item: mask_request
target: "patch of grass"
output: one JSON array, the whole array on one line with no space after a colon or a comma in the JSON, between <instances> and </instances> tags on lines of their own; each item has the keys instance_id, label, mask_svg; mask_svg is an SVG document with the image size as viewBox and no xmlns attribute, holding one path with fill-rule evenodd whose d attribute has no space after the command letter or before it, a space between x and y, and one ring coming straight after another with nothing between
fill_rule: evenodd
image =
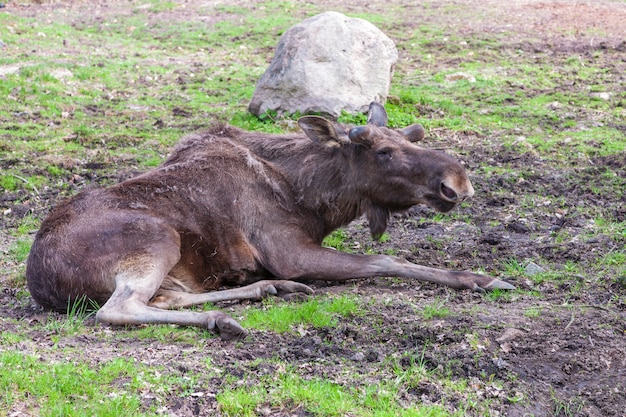
<instances>
[{"instance_id":1,"label":"patch of grass","mask_svg":"<svg viewBox=\"0 0 626 417\"><path fill-rule=\"evenodd\" d=\"M491 44L464 41L464 49L450 50L457 40L430 28L415 31L403 44L410 51L409 56L419 57L421 65L414 65L414 72L397 71L397 81L392 87L392 94L400 100L392 105L407 115L417 108L420 121L429 129L443 127L454 130L476 131L486 135L501 130L520 133L503 138L511 143L522 136L546 157L553 158L563 154L556 144L562 144L586 155L602 155L623 152L623 134L613 121L622 118L621 109L613 107L610 100L602 100L593 95L593 91L611 91L609 85L615 82L608 71L578 57L563 61L563 65L555 68L536 60L532 62L519 55L508 60L500 54L494 54L488 49L498 42L490 39ZM588 112L590 107L603 119L609 121L603 126L581 125L580 114ZM426 58L452 54L457 65L447 68L437 65L429 66ZM581 89L564 94L558 87L574 79L582 84L590 85L592 93ZM461 71L475 77L475 83L466 80L448 81L447 76Z\"/></svg>"},{"instance_id":2,"label":"patch of grass","mask_svg":"<svg viewBox=\"0 0 626 417\"><path fill-rule=\"evenodd\" d=\"M11 347L22 341L29 340L23 333L15 333L7 331L3 331L0 335L0 345L4 345L8 347Z\"/></svg>"},{"instance_id":3,"label":"patch of grass","mask_svg":"<svg viewBox=\"0 0 626 417\"><path fill-rule=\"evenodd\" d=\"M55 317L49 317L45 325L46 330L54 333L57 335L74 335L85 332L84 322L90 317L94 315L98 308L98 307L95 303L83 296L79 299L72 302L68 305L65 316Z\"/></svg>"},{"instance_id":4,"label":"patch of grass","mask_svg":"<svg viewBox=\"0 0 626 417\"><path fill-rule=\"evenodd\" d=\"M540 307L530 307L526 309L524 313L525 316L531 318L535 318L540 317L540 316L542 312L542 308Z\"/></svg>"},{"instance_id":5,"label":"patch of grass","mask_svg":"<svg viewBox=\"0 0 626 417\"><path fill-rule=\"evenodd\" d=\"M390 234L388 232L384 232L378 239L378 242L383 243L384 243L388 242L391 238Z\"/></svg>"},{"instance_id":6,"label":"patch of grass","mask_svg":"<svg viewBox=\"0 0 626 417\"><path fill-rule=\"evenodd\" d=\"M52 363L40 361L37 357L9 351L0 352L0 366L3 370L0 374L0 390L3 394L0 400L1 408L8 409L20 402L20 408L41 416L64 415L133 416L144 415L140 412L142 405L138 390L147 385L141 382L140 372L136 365L122 359L115 359L101 364L94 368L82 363ZM116 381L121 381L117 387Z\"/></svg>"},{"instance_id":7,"label":"patch of grass","mask_svg":"<svg viewBox=\"0 0 626 417\"><path fill-rule=\"evenodd\" d=\"M606 254L600 261L600 265L611 266L621 266L626 265L626 253L625 249L620 251L612 251Z\"/></svg>"},{"instance_id":8,"label":"patch of grass","mask_svg":"<svg viewBox=\"0 0 626 417\"><path fill-rule=\"evenodd\" d=\"M325 237L322 243L322 246L335 249L339 251L351 253L351 249L347 242L348 238L348 234L345 230L341 229L337 229L329 235Z\"/></svg>"},{"instance_id":9,"label":"patch of grass","mask_svg":"<svg viewBox=\"0 0 626 417\"><path fill-rule=\"evenodd\" d=\"M420 381L425 379L433 373L426 368L425 359L425 351L426 347L422 347L421 349L417 348L405 356L408 360L408 365L404 365L397 362L393 364L393 370L396 377L396 381L400 383L404 386L415 388L419 385Z\"/></svg>"},{"instance_id":10,"label":"patch of grass","mask_svg":"<svg viewBox=\"0 0 626 417\"><path fill-rule=\"evenodd\" d=\"M399 388L403 378L386 383L365 385L358 388L348 386L326 379L317 378L303 379L293 368L281 364L281 370L277 374L263 378L262 383L251 387L228 389L222 390L216 397L222 412L228 416L256 416L260 408L288 411L298 411L314 415L333 416L351 415L391 417L401 416L424 417L441 417L450 415L444 407L437 405L399 405Z\"/></svg>"},{"instance_id":11,"label":"patch of grass","mask_svg":"<svg viewBox=\"0 0 626 417\"><path fill-rule=\"evenodd\" d=\"M301 303L282 303L272 298L263 300L263 309L251 309L247 310L241 323L244 327L282 332L293 331L295 326L303 325L318 328L335 326L337 322L337 317L345 317L362 313L362 308L359 299L346 295L325 299L315 297Z\"/></svg>"},{"instance_id":12,"label":"patch of grass","mask_svg":"<svg viewBox=\"0 0 626 417\"><path fill-rule=\"evenodd\" d=\"M281 125L276 122L280 120L275 116L268 115L264 117L257 117L247 112L240 112L233 115L229 122L235 126L239 127L246 130L257 131L269 133L280 133L284 130Z\"/></svg>"},{"instance_id":13,"label":"patch of grass","mask_svg":"<svg viewBox=\"0 0 626 417\"><path fill-rule=\"evenodd\" d=\"M20 221L17 226L13 231L13 236L20 237L29 235L36 231L41 223L41 220L35 216L31 215L25 215Z\"/></svg>"},{"instance_id":14,"label":"patch of grass","mask_svg":"<svg viewBox=\"0 0 626 417\"><path fill-rule=\"evenodd\" d=\"M163 161L163 158L160 156L151 156L144 158L142 162L142 165L148 168L151 168L159 166Z\"/></svg>"},{"instance_id":15,"label":"patch of grass","mask_svg":"<svg viewBox=\"0 0 626 417\"><path fill-rule=\"evenodd\" d=\"M583 410L584 406L584 400L578 397L572 397L568 399L563 399L556 396L553 389L551 387L552 415L556 416L560 416L571 417L578 415Z\"/></svg>"},{"instance_id":16,"label":"patch of grass","mask_svg":"<svg viewBox=\"0 0 626 417\"><path fill-rule=\"evenodd\" d=\"M253 417L258 415L256 409L265 402L265 398L264 393L260 387L252 387L248 388L241 388L223 391L222 393L218 394L217 399L220 404L221 411L227 416Z\"/></svg>"},{"instance_id":17,"label":"patch of grass","mask_svg":"<svg viewBox=\"0 0 626 417\"><path fill-rule=\"evenodd\" d=\"M605 254L598 262L597 269L599 271L594 274L596 277L594 281L598 281L600 279L611 276L618 282L624 282L624 278L626 275L626 252L623 248L622 250L612 250Z\"/></svg>"},{"instance_id":18,"label":"patch of grass","mask_svg":"<svg viewBox=\"0 0 626 417\"><path fill-rule=\"evenodd\" d=\"M626 241L626 222L622 221L615 221L613 218L599 217L594 219L595 231L598 233L602 233L607 235L613 238L617 242Z\"/></svg>"},{"instance_id":19,"label":"patch of grass","mask_svg":"<svg viewBox=\"0 0 626 417\"><path fill-rule=\"evenodd\" d=\"M465 334L465 338L469 345L472 350L480 354L486 350L490 346L491 342L485 338L481 338L479 334L475 332Z\"/></svg>"},{"instance_id":20,"label":"patch of grass","mask_svg":"<svg viewBox=\"0 0 626 417\"><path fill-rule=\"evenodd\" d=\"M353 125L357 126L361 125L365 125L367 121L367 115L359 113L357 114L350 114L342 110L342 113L338 119L338 122L348 125Z\"/></svg>"},{"instance_id":21,"label":"patch of grass","mask_svg":"<svg viewBox=\"0 0 626 417\"><path fill-rule=\"evenodd\" d=\"M432 247L434 249L438 250L442 250L445 246L446 241L450 239L450 237L444 238L439 238L429 235L426 236L426 241L428 241Z\"/></svg>"},{"instance_id":22,"label":"patch of grass","mask_svg":"<svg viewBox=\"0 0 626 417\"><path fill-rule=\"evenodd\" d=\"M499 289L495 289L491 290L485 294L486 298L490 299L492 301L510 301L513 299L514 295L513 291Z\"/></svg>"},{"instance_id":23,"label":"patch of grass","mask_svg":"<svg viewBox=\"0 0 626 417\"><path fill-rule=\"evenodd\" d=\"M32 245L32 239L19 239L10 246L8 251L10 256L12 257L14 261L20 263L25 262L28 257L29 252Z\"/></svg>"},{"instance_id":24,"label":"patch of grass","mask_svg":"<svg viewBox=\"0 0 626 417\"><path fill-rule=\"evenodd\" d=\"M172 10L176 7L176 3L175 3L171 1L155 1L153 0L150 7L149 11L155 13Z\"/></svg>"},{"instance_id":25,"label":"patch of grass","mask_svg":"<svg viewBox=\"0 0 626 417\"><path fill-rule=\"evenodd\" d=\"M575 131L557 132L552 135L532 135L526 138L527 142L534 146L535 149L544 155L553 158L565 153L579 157L599 157L617 154L626 150L626 143L623 139L623 133L612 128L608 127L596 127L577 132Z\"/></svg>"},{"instance_id":26,"label":"patch of grass","mask_svg":"<svg viewBox=\"0 0 626 417\"><path fill-rule=\"evenodd\" d=\"M48 181L42 176L38 175L27 177L21 175L15 174L9 174L7 175L0 176L0 187L7 191L14 191L23 190L34 191L38 195L39 193L38 188L41 188L42 184Z\"/></svg>"},{"instance_id":27,"label":"patch of grass","mask_svg":"<svg viewBox=\"0 0 626 417\"><path fill-rule=\"evenodd\" d=\"M394 256L398 256L399 252L399 250L394 248L388 248L383 251L383 252L385 255Z\"/></svg>"},{"instance_id":28,"label":"patch of grass","mask_svg":"<svg viewBox=\"0 0 626 417\"><path fill-rule=\"evenodd\" d=\"M138 327L129 327L127 332L132 332L133 337L144 340L153 340L165 343L183 343L197 346L202 344L206 338L217 337L206 330L193 327L184 327L173 325L156 325L150 325ZM121 339L128 337L128 333L124 332L117 335Z\"/></svg>"},{"instance_id":29,"label":"patch of grass","mask_svg":"<svg viewBox=\"0 0 626 417\"><path fill-rule=\"evenodd\" d=\"M506 260L502 261L502 269L504 274L508 276L515 277L525 276L525 268L524 263L514 258Z\"/></svg>"},{"instance_id":30,"label":"patch of grass","mask_svg":"<svg viewBox=\"0 0 626 417\"><path fill-rule=\"evenodd\" d=\"M56 166L51 165L51 166L46 167L47 172L53 177L59 177L63 175L64 173L63 169L60 168Z\"/></svg>"},{"instance_id":31,"label":"patch of grass","mask_svg":"<svg viewBox=\"0 0 626 417\"><path fill-rule=\"evenodd\" d=\"M0 188L7 191L16 191L19 187L20 189L21 182L16 176L12 175L0 175Z\"/></svg>"},{"instance_id":32,"label":"patch of grass","mask_svg":"<svg viewBox=\"0 0 626 417\"><path fill-rule=\"evenodd\" d=\"M445 306L447 300L442 300L436 297L433 302L424 306L421 311L422 316L426 319L439 318L444 318L450 316L452 313L450 309Z\"/></svg>"}]
</instances>

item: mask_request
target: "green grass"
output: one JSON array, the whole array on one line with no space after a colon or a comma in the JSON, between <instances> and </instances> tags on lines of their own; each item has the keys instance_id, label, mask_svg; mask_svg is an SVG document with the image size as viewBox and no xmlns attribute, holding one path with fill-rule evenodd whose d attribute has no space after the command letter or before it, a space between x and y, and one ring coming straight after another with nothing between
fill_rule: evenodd
<instances>
[{"instance_id":1,"label":"green grass","mask_svg":"<svg viewBox=\"0 0 626 417\"><path fill-rule=\"evenodd\" d=\"M14 191L21 187L20 186L21 182L20 182L19 178L13 175L1 175L0 178L0 187L5 190L10 191Z\"/></svg>"},{"instance_id":2,"label":"green grass","mask_svg":"<svg viewBox=\"0 0 626 417\"><path fill-rule=\"evenodd\" d=\"M41 221L40 219L32 215L25 215L19 222L17 226L13 231L15 236L20 237L30 234L38 229Z\"/></svg>"},{"instance_id":3,"label":"green grass","mask_svg":"<svg viewBox=\"0 0 626 417\"><path fill-rule=\"evenodd\" d=\"M454 51L458 66L437 72L428 72L419 65L414 73L401 73L391 91L400 101L390 108L406 114L416 108L423 112L419 120L429 128L443 127L454 130L475 131L487 135L503 130L521 132L505 140L511 145L519 136L524 136L531 145L547 157L556 157L563 154L555 152L555 145L565 143L573 150L587 156L600 156L623 151L625 143L618 125L623 115L622 109L612 106L611 101L595 98L593 91L611 91L610 85L614 82L610 71L599 68L585 58L574 56L566 60L557 68L538 62L526 62L523 57L515 56L513 60L500 56L493 62L485 44L469 42L464 51ZM416 31L413 37L405 42L413 48L412 56L419 57L442 55L435 49L441 47L437 40L440 34L429 29ZM579 123L581 113L594 113L610 123L599 126ZM447 81L445 76L461 71L474 76L476 81ZM557 87L568 84L574 78L589 89L579 88L571 89L565 93ZM454 44L453 39L449 39L449 44Z\"/></svg>"},{"instance_id":4,"label":"green grass","mask_svg":"<svg viewBox=\"0 0 626 417\"><path fill-rule=\"evenodd\" d=\"M341 229L337 229L327 236L324 239L322 246L335 249L339 251L346 252L351 252L352 250L349 245L348 238L348 234L345 230Z\"/></svg>"},{"instance_id":5,"label":"green grass","mask_svg":"<svg viewBox=\"0 0 626 417\"><path fill-rule=\"evenodd\" d=\"M66 310L65 315L60 318L49 317L44 327L46 331L54 333L57 335L57 341L59 335L67 336L71 336L83 333L87 330L84 325L85 320L94 315L98 308L97 304L91 301L86 299L86 297L82 297L68 306Z\"/></svg>"},{"instance_id":6,"label":"green grass","mask_svg":"<svg viewBox=\"0 0 626 417\"><path fill-rule=\"evenodd\" d=\"M450 316L452 313L450 309L445 306L447 300L436 299L432 303L428 304L423 307L421 312L422 316L426 319L439 318L444 318Z\"/></svg>"},{"instance_id":7,"label":"green grass","mask_svg":"<svg viewBox=\"0 0 626 417\"><path fill-rule=\"evenodd\" d=\"M31 240L22 239L18 239L13 245L9 247L9 254L13 259L15 261L21 263L25 262L28 256L32 244Z\"/></svg>"},{"instance_id":8,"label":"green grass","mask_svg":"<svg viewBox=\"0 0 626 417\"><path fill-rule=\"evenodd\" d=\"M452 379L428 370L424 358L424 350L414 350L406 364L401 364L397 361L379 364L386 372L391 371L386 380L376 383L363 383L356 386L350 383L339 382L341 375L330 375L325 378L314 377L302 378L296 366L279 361L269 361L275 372L252 384L248 384L246 380L238 381L241 386L222 391L217 397L222 412L228 416L256 416L262 410L270 410L295 413L304 412L319 416L341 416L348 415L371 416L413 416L418 417L461 416L471 412L481 415L488 411L488 402L481 404L473 393L468 392L469 381L465 379ZM447 395L454 396L461 394L468 401L455 412L442 404L401 403L399 399L403 392L433 383L441 384ZM488 383L495 386L499 383L496 379Z\"/></svg>"},{"instance_id":9,"label":"green grass","mask_svg":"<svg viewBox=\"0 0 626 417\"><path fill-rule=\"evenodd\" d=\"M82 363L69 362L48 363L40 361L37 357L15 352L0 352L0 367L4 370L0 375L0 392L4 392L0 403L1 408L10 408L16 401L26 405L30 413L42 416L79 415L117 416L121 415L136 416L142 415L139 390L148 385L141 381L141 375L137 366L123 359L115 359L104 362L94 368Z\"/></svg>"},{"instance_id":10,"label":"green grass","mask_svg":"<svg viewBox=\"0 0 626 417\"><path fill-rule=\"evenodd\" d=\"M519 277L525 275L525 267L524 263L514 258L502 261L502 272L508 276L515 277Z\"/></svg>"},{"instance_id":11,"label":"green grass","mask_svg":"<svg viewBox=\"0 0 626 417\"><path fill-rule=\"evenodd\" d=\"M540 317L542 312L542 308L540 307L531 307L527 309L526 309L524 313L525 316L531 318L536 318Z\"/></svg>"},{"instance_id":12,"label":"green grass","mask_svg":"<svg viewBox=\"0 0 626 417\"><path fill-rule=\"evenodd\" d=\"M404 376L384 384L368 385L358 388L347 386L320 378L303 379L292 366L280 365L284 367L277 376L264 378L260 385L224 391L217 396L221 411L228 416L256 416L261 407L294 411L303 410L317 416L342 416L349 415L391 417L399 416L414 417L434 417L455 415L450 413L441 405L408 405L402 406L398 404L399 389Z\"/></svg>"},{"instance_id":13,"label":"green grass","mask_svg":"<svg viewBox=\"0 0 626 417\"><path fill-rule=\"evenodd\" d=\"M172 325L149 325L136 328L129 328L133 336L141 340L157 341L163 343L182 343L197 346L202 345L204 339L214 337L205 330L198 328L184 327ZM128 337L128 334L123 333L119 335L120 340Z\"/></svg>"},{"instance_id":14,"label":"green grass","mask_svg":"<svg viewBox=\"0 0 626 417\"><path fill-rule=\"evenodd\" d=\"M272 298L264 300L262 309L255 309L247 311L241 323L245 327L268 330L279 332L295 331L297 326L318 328L335 326L338 318L362 314L362 306L358 298L346 295L327 299L312 298L302 303L281 303Z\"/></svg>"},{"instance_id":15,"label":"green grass","mask_svg":"<svg viewBox=\"0 0 626 417\"><path fill-rule=\"evenodd\" d=\"M495 289L491 291L490 291L486 294L486 298L492 301L508 301L512 300L515 296L513 292L508 290Z\"/></svg>"},{"instance_id":16,"label":"green grass","mask_svg":"<svg viewBox=\"0 0 626 417\"><path fill-rule=\"evenodd\" d=\"M7 331L0 333L0 345L11 346L13 346L20 342L27 340L26 336L24 334L18 333L12 333Z\"/></svg>"}]
</instances>

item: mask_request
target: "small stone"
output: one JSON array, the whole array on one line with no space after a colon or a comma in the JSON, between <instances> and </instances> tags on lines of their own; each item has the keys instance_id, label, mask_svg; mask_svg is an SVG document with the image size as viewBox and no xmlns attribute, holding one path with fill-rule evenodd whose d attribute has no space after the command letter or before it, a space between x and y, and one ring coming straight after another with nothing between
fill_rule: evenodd
<instances>
[{"instance_id":1,"label":"small stone","mask_svg":"<svg viewBox=\"0 0 626 417\"><path fill-rule=\"evenodd\" d=\"M592 93L591 96L592 97L607 101L610 100L611 96L611 93L605 92L599 92L597 93Z\"/></svg>"},{"instance_id":2,"label":"small stone","mask_svg":"<svg viewBox=\"0 0 626 417\"><path fill-rule=\"evenodd\" d=\"M492 361L496 366L498 369L502 369L506 367L507 363L503 360L500 358L493 358Z\"/></svg>"},{"instance_id":3,"label":"small stone","mask_svg":"<svg viewBox=\"0 0 626 417\"><path fill-rule=\"evenodd\" d=\"M382 362L384 358L384 355L380 352L374 351L370 351L365 357L365 359L369 362Z\"/></svg>"},{"instance_id":4,"label":"small stone","mask_svg":"<svg viewBox=\"0 0 626 417\"><path fill-rule=\"evenodd\" d=\"M549 110L555 110L559 109L562 105L558 101L555 101L550 103L546 106Z\"/></svg>"},{"instance_id":5,"label":"small stone","mask_svg":"<svg viewBox=\"0 0 626 417\"><path fill-rule=\"evenodd\" d=\"M508 342L518 338L524 335L525 334L522 330L514 328L506 328L500 337L496 338L496 342L497 341L501 343Z\"/></svg>"},{"instance_id":6,"label":"small stone","mask_svg":"<svg viewBox=\"0 0 626 417\"><path fill-rule=\"evenodd\" d=\"M525 268L525 273L528 275L535 275L544 272L545 270L541 267L533 262L529 262Z\"/></svg>"},{"instance_id":7,"label":"small stone","mask_svg":"<svg viewBox=\"0 0 626 417\"><path fill-rule=\"evenodd\" d=\"M363 361L365 359L365 355L361 352L358 352L354 354L350 359L354 361L359 362Z\"/></svg>"},{"instance_id":8,"label":"small stone","mask_svg":"<svg viewBox=\"0 0 626 417\"><path fill-rule=\"evenodd\" d=\"M458 73L449 74L445 76L446 81L453 82L463 80L465 80L471 83L475 83L476 82L476 78L470 74L462 72L456 72Z\"/></svg>"},{"instance_id":9,"label":"small stone","mask_svg":"<svg viewBox=\"0 0 626 417\"><path fill-rule=\"evenodd\" d=\"M69 70L65 68L58 68L53 70L48 74L51 76L59 80L64 80L72 77L73 73Z\"/></svg>"},{"instance_id":10,"label":"small stone","mask_svg":"<svg viewBox=\"0 0 626 417\"><path fill-rule=\"evenodd\" d=\"M17 64L10 64L12 65L0 66L0 77L2 77L8 75L15 74L19 72L21 68L21 65Z\"/></svg>"}]
</instances>

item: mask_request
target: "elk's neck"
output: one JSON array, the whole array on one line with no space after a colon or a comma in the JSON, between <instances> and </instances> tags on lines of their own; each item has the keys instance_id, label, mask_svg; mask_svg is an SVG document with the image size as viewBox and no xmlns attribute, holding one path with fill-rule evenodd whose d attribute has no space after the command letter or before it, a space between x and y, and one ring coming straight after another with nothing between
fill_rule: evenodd
<instances>
[{"instance_id":1,"label":"elk's neck","mask_svg":"<svg viewBox=\"0 0 626 417\"><path fill-rule=\"evenodd\" d=\"M250 150L261 158L273 164L275 168L282 173L287 181L291 184L296 195L296 203L318 214L323 220L326 228L325 234L350 222L364 213L367 209L369 202L364 201L358 190L349 160L341 149L326 147L298 137L279 137L269 146L266 140L260 141L250 137L246 141Z\"/></svg>"}]
</instances>

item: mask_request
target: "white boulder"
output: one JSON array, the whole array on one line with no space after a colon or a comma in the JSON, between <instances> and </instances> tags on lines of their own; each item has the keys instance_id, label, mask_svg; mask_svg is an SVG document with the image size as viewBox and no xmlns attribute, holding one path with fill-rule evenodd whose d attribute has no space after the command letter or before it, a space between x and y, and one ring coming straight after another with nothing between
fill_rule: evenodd
<instances>
[{"instance_id":1,"label":"white boulder","mask_svg":"<svg viewBox=\"0 0 626 417\"><path fill-rule=\"evenodd\" d=\"M384 103L388 95L394 68L398 55L395 43L371 23L359 18L351 18L336 12L326 12L305 20L289 29L281 36L272 62L259 81L248 109L258 117L268 111L275 111L280 114L320 112L337 118L343 110L350 113L366 112L371 101Z\"/></svg>"}]
</instances>

